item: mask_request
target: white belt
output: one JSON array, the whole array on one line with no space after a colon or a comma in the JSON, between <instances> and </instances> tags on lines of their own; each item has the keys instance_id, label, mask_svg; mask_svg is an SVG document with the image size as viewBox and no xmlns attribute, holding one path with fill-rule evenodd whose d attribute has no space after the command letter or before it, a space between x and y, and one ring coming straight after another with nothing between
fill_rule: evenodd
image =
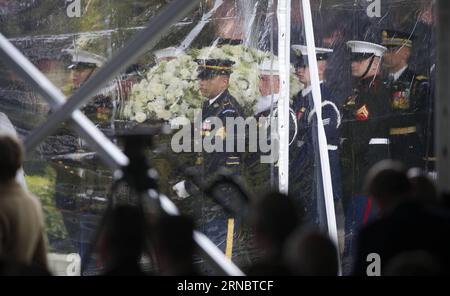
<instances>
[{"instance_id":1,"label":"white belt","mask_svg":"<svg viewBox=\"0 0 450 296\"><path fill-rule=\"evenodd\" d=\"M338 150L338 146L332 145L328 145L328 150L330 151L334 151Z\"/></svg>"},{"instance_id":2,"label":"white belt","mask_svg":"<svg viewBox=\"0 0 450 296\"><path fill-rule=\"evenodd\" d=\"M373 138L369 141L369 145L388 145L390 143L389 140L390 139L384 138Z\"/></svg>"}]
</instances>

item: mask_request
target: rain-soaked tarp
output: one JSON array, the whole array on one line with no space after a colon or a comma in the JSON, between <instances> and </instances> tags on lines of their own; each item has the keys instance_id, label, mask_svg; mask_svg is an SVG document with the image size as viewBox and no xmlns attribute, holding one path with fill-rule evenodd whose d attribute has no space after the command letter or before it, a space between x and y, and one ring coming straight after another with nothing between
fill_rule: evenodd
<instances>
[{"instance_id":1,"label":"rain-soaked tarp","mask_svg":"<svg viewBox=\"0 0 450 296\"><path fill-rule=\"evenodd\" d=\"M154 136L154 145L146 151L152 165L159 173L159 190L174 201L182 213L192 216L198 229L203 232L240 267L246 269L263 255L254 241L254 235L246 220L246 203L272 190L278 190L279 155L277 118L279 93L279 28L276 0L205 0L187 17L172 27L169 33L125 71L108 84L81 109L99 128L120 145L114 134L136 126L153 127L166 124L165 132ZM377 208L362 190L363 178L369 167L383 158L397 158L409 166L434 172L433 137L433 103L435 60L433 1L329 1L310 1L320 83L322 125L325 132L335 212L339 237L339 247L344 275L349 273L354 247L353 238L358 228L377 215ZM69 96L81 86L137 32L143 29L144 24L164 8L166 1L93 1L80 1L81 7L74 7L75 1L0 1L1 32L31 60L53 83ZM41 198L46 216L46 223L51 251L58 253L77 253L85 257L107 205L108 191L113 181L113 174L66 123L27 158L24 168L29 189ZM289 145L289 192L303 213L305 224L327 234L328 224L325 207L324 184L319 146L316 98L310 92L309 62L302 46L307 46L302 0L291 0L290 27L290 69L285 69L290 78ZM15 73L0 65L0 111L7 115L22 138L45 121L50 111L49 106ZM348 41L364 41L387 47L382 56L357 56L349 50ZM227 182L205 194L204 190L222 175L231 176L245 189L245 195ZM84 274L99 273L101 266L94 255ZM114 192L124 202L135 202L127 187ZM227 127L226 118L247 120L247 124ZM210 80L229 75L229 79ZM203 266L201 257L195 262Z\"/></svg>"}]
</instances>

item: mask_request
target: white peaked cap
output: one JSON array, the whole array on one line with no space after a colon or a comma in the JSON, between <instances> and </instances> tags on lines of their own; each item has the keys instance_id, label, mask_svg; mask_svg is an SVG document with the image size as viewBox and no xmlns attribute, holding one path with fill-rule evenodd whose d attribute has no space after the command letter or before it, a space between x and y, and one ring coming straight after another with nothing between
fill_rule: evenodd
<instances>
[{"instance_id":1,"label":"white peaked cap","mask_svg":"<svg viewBox=\"0 0 450 296\"><path fill-rule=\"evenodd\" d=\"M258 70L259 68L260 75L279 75L279 66L278 59L276 58L272 59L268 58L265 58L258 66Z\"/></svg>"},{"instance_id":2,"label":"white peaked cap","mask_svg":"<svg viewBox=\"0 0 450 296\"><path fill-rule=\"evenodd\" d=\"M373 43L362 41L356 41L352 40L354 41L349 41L347 42L347 46L351 49L352 53L370 53L376 55L374 56L382 57L384 53L387 49L386 47Z\"/></svg>"},{"instance_id":3,"label":"white peaked cap","mask_svg":"<svg viewBox=\"0 0 450 296\"><path fill-rule=\"evenodd\" d=\"M158 50L157 49L154 53L155 56L157 60L169 57L177 57L184 52L183 51L183 50L173 47L169 47Z\"/></svg>"},{"instance_id":4,"label":"white peaked cap","mask_svg":"<svg viewBox=\"0 0 450 296\"><path fill-rule=\"evenodd\" d=\"M303 45L292 45L291 48L299 54L304 55L308 55L307 48L307 46ZM333 53L333 49L325 48L320 48L316 47L316 54L322 54Z\"/></svg>"},{"instance_id":5,"label":"white peaked cap","mask_svg":"<svg viewBox=\"0 0 450 296\"><path fill-rule=\"evenodd\" d=\"M66 52L72 56L72 62L73 64L78 63L87 63L94 64L98 67L100 67L104 64L105 64L107 60L105 57L89 52L83 50L75 49L65 49L64 52Z\"/></svg>"}]
</instances>

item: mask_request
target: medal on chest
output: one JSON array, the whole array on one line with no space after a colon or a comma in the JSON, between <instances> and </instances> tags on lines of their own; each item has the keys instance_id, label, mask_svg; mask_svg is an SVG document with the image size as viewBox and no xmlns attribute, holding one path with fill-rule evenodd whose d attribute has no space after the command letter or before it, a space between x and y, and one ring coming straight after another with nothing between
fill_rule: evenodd
<instances>
[{"instance_id":1,"label":"medal on chest","mask_svg":"<svg viewBox=\"0 0 450 296\"><path fill-rule=\"evenodd\" d=\"M410 108L410 89L406 89L401 91L396 91L393 93L392 100L392 108L396 110L405 110Z\"/></svg>"},{"instance_id":2,"label":"medal on chest","mask_svg":"<svg viewBox=\"0 0 450 296\"><path fill-rule=\"evenodd\" d=\"M307 108L303 107L297 112L296 116L298 121L300 121L303 117L306 111L306 109Z\"/></svg>"},{"instance_id":3,"label":"medal on chest","mask_svg":"<svg viewBox=\"0 0 450 296\"><path fill-rule=\"evenodd\" d=\"M346 101L345 102L344 107L347 108L353 108L356 104L356 100L358 96L359 95L355 94L353 95L348 97Z\"/></svg>"},{"instance_id":4,"label":"medal on chest","mask_svg":"<svg viewBox=\"0 0 450 296\"><path fill-rule=\"evenodd\" d=\"M209 136L212 128L212 125L210 120L205 120L204 122L203 120L202 127L202 135L205 136Z\"/></svg>"}]
</instances>

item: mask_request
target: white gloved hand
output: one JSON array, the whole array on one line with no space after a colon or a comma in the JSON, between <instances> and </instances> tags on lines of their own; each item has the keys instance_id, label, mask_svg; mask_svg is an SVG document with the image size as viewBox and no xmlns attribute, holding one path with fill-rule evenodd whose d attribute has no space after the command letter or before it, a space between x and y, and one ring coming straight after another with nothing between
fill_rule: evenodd
<instances>
[{"instance_id":1,"label":"white gloved hand","mask_svg":"<svg viewBox=\"0 0 450 296\"><path fill-rule=\"evenodd\" d=\"M187 191L185 185L185 181L181 181L172 187L172 188L176 193L179 198L183 199L189 197L190 195Z\"/></svg>"}]
</instances>

